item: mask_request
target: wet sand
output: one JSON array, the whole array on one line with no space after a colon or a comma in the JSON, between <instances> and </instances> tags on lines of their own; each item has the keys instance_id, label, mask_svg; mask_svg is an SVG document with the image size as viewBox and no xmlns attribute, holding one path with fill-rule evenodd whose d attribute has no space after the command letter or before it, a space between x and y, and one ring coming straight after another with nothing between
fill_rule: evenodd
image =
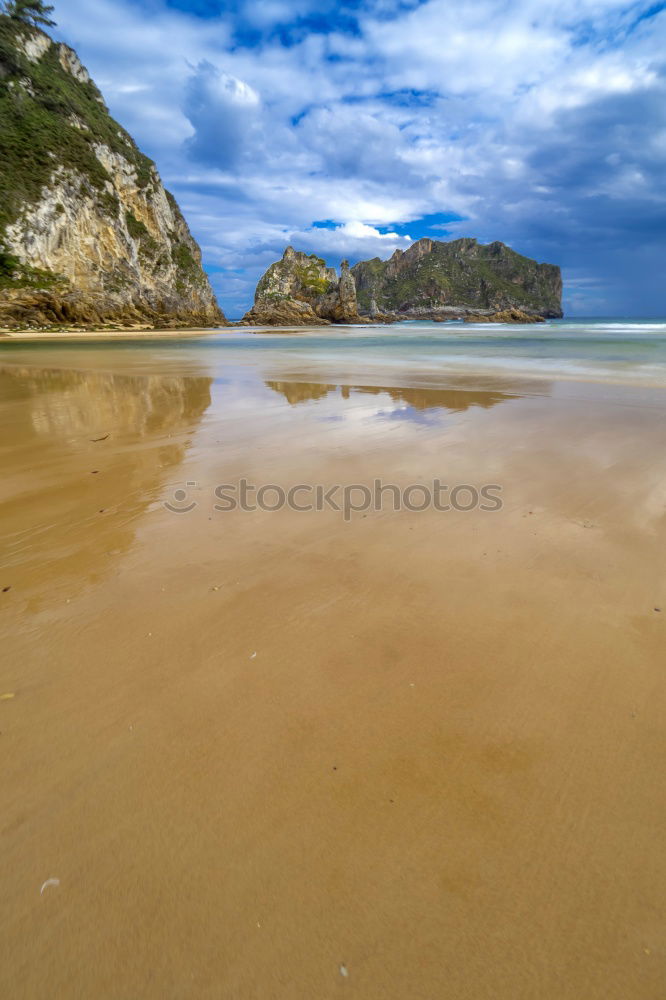
<instances>
[{"instance_id":1,"label":"wet sand","mask_svg":"<svg viewBox=\"0 0 666 1000\"><path fill-rule=\"evenodd\" d=\"M214 371L190 358L150 354L25 354L0 371L3 557L0 584L0 698L3 803L0 995L10 997L178 998L424 1000L662 1000L666 970L666 811L663 798L666 622L666 394L656 389L540 381L452 379L440 386L348 381L262 363ZM214 488L245 476L255 483L396 483L501 484L502 511L370 511L345 522L339 512L217 512ZM197 507L173 514L165 504Z\"/></svg>"},{"instance_id":2,"label":"wet sand","mask_svg":"<svg viewBox=\"0 0 666 1000\"><path fill-rule=\"evenodd\" d=\"M139 327L114 330L83 330L73 329L37 330L21 329L17 330L5 328L0 329L0 338L4 338L14 341L23 341L27 342L40 341L45 343L63 341L78 341L83 342L96 340L115 341L125 339L162 339L166 338L177 339L197 336L213 335L228 327L216 328L196 328L186 329L178 328L163 330Z\"/></svg>"}]
</instances>

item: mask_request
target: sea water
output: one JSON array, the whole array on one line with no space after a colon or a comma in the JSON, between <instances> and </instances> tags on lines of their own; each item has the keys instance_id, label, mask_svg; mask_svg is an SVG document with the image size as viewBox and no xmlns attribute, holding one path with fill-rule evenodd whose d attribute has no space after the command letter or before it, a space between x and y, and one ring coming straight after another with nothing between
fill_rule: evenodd
<instances>
[{"instance_id":1,"label":"sea water","mask_svg":"<svg viewBox=\"0 0 666 1000\"><path fill-rule=\"evenodd\" d=\"M188 367L204 365L213 376L222 375L231 366L248 367L274 377L354 382L380 380L419 384L441 383L460 376L494 378L505 376L666 386L666 319L597 318L550 320L545 323L521 325L499 324L408 322L382 326L342 326L272 330L231 328L180 337L176 335L119 337L107 333L101 340L0 340L0 362L103 367L105 363L139 370L163 366L186 375Z\"/></svg>"}]
</instances>

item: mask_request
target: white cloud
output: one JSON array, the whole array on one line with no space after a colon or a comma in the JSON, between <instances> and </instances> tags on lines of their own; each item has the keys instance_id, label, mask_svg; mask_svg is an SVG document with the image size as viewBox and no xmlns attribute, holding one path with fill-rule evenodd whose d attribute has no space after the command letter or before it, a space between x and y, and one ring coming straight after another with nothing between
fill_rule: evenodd
<instances>
[{"instance_id":1,"label":"white cloud","mask_svg":"<svg viewBox=\"0 0 666 1000\"><path fill-rule=\"evenodd\" d=\"M239 163L252 139L252 132L257 126L260 103L259 96L254 89L243 81L219 69L207 61L202 61L187 82L185 89L184 111L194 130L194 134L187 140L187 148L192 158L200 163L222 169L232 168Z\"/></svg>"},{"instance_id":2,"label":"white cloud","mask_svg":"<svg viewBox=\"0 0 666 1000\"><path fill-rule=\"evenodd\" d=\"M395 233L382 233L375 228L367 225L358 221L353 221L339 227L336 231L341 233L344 237L348 237L354 239L374 239L385 242L387 241L392 244L411 243L411 237L407 236L400 237Z\"/></svg>"},{"instance_id":3,"label":"white cloud","mask_svg":"<svg viewBox=\"0 0 666 1000\"><path fill-rule=\"evenodd\" d=\"M307 249L315 245L319 253L355 260L369 258L377 256L386 257L393 253L395 249L405 249L414 241L408 236L402 236L394 232L382 233L376 228L358 221L351 221L331 229L309 228L299 231L293 231L288 240L298 249ZM337 266L339 260L331 260L332 266Z\"/></svg>"}]
</instances>

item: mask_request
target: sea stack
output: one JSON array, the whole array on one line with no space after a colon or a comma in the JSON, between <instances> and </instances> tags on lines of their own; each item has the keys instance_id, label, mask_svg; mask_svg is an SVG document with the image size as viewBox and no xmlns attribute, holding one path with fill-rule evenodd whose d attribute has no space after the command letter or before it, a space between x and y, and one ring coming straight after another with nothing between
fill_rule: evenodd
<instances>
[{"instance_id":1,"label":"sea stack","mask_svg":"<svg viewBox=\"0 0 666 1000\"><path fill-rule=\"evenodd\" d=\"M484 245L471 237L444 242L423 238L404 251L397 249L387 262L377 258L357 263L352 269L360 312L364 314L393 313L399 319L443 319L463 318L469 313L490 317L508 310L519 310L528 316L561 317L562 280L559 267L525 257L499 241Z\"/></svg>"},{"instance_id":2,"label":"sea stack","mask_svg":"<svg viewBox=\"0 0 666 1000\"><path fill-rule=\"evenodd\" d=\"M354 277L347 260L341 262L341 276L321 258L316 255L297 251L289 245L284 252L282 259L272 264L259 281L255 294L254 305L241 322L245 325L291 326L360 323L364 322L358 312Z\"/></svg>"}]
</instances>

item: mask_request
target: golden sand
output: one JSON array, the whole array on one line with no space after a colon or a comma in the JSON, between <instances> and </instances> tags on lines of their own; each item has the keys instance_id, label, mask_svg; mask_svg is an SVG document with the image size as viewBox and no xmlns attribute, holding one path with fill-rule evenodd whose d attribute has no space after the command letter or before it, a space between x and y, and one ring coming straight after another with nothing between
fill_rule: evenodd
<instances>
[{"instance_id":1,"label":"golden sand","mask_svg":"<svg viewBox=\"0 0 666 1000\"><path fill-rule=\"evenodd\" d=\"M41 369L35 361L0 372L5 549L0 580L0 696L2 775L2 867L0 995L10 998L233 998L237 1000L320 1000L346 995L373 1000L662 1000L666 972L666 813L663 796L666 633L664 393L594 386L498 384L495 388L337 385L266 370L256 385L237 378L221 386L201 372ZM337 512L218 512L212 489L243 476L259 483L429 482L503 484L501 512L371 511L345 522ZM186 482L197 508L175 515L162 506Z\"/></svg>"}]
</instances>

